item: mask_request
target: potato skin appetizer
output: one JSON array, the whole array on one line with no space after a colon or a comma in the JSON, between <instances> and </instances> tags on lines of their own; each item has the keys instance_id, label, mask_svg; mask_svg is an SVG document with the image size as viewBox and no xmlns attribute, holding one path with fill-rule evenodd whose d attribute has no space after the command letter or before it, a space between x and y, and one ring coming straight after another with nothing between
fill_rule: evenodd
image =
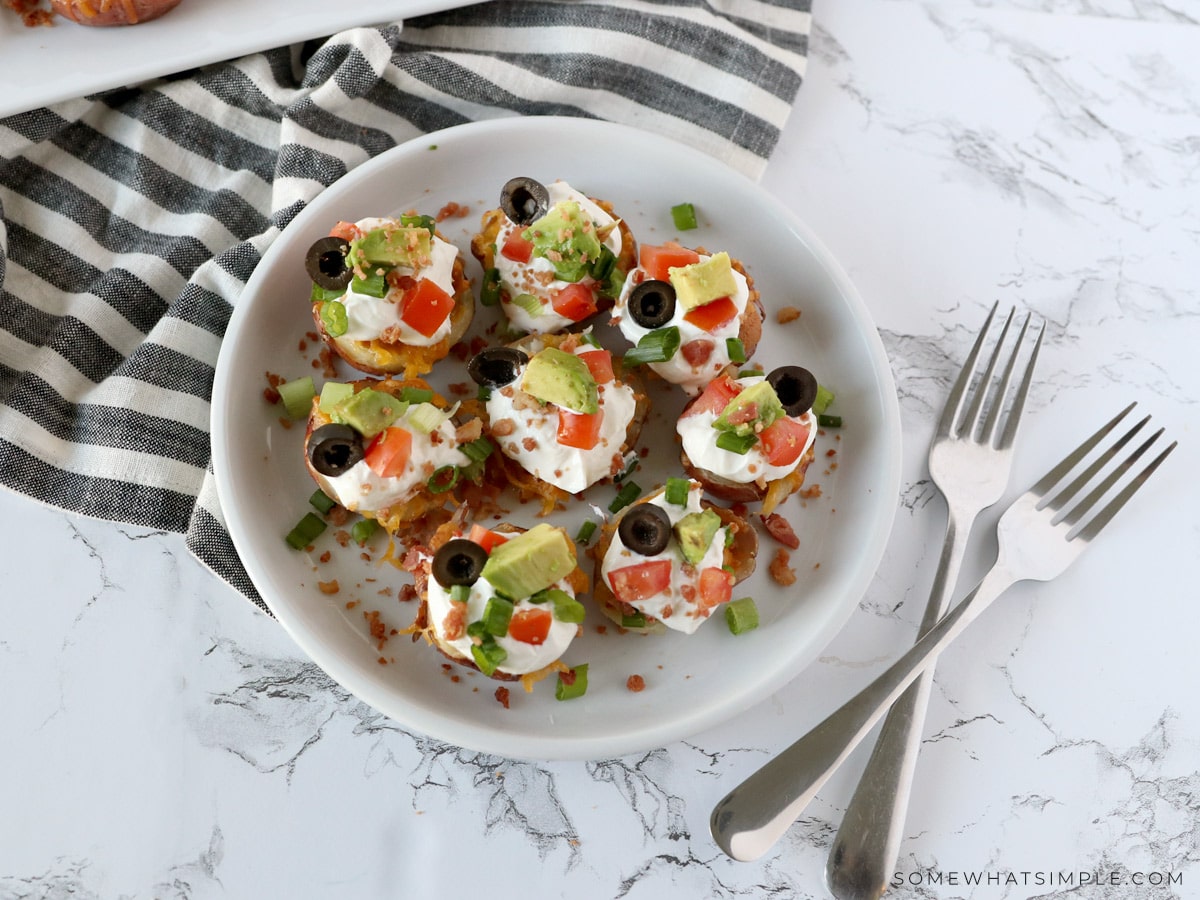
<instances>
[{"instance_id":1,"label":"potato skin appetizer","mask_svg":"<svg viewBox=\"0 0 1200 900\"><path fill-rule=\"evenodd\" d=\"M315 325L329 348L353 367L367 374L413 378L429 373L437 361L447 356L451 347L462 339L474 318L475 300L458 248L438 234L431 218L413 214L400 217L365 219L355 223L339 222L329 237L312 244L305 263L314 284L312 312Z\"/></svg>"},{"instance_id":2,"label":"potato skin appetizer","mask_svg":"<svg viewBox=\"0 0 1200 900\"><path fill-rule=\"evenodd\" d=\"M723 603L729 601L733 587L750 576L755 568L759 541L751 525L733 511L701 500L702 486L697 482L673 478L668 485L626 508L618 518L605 526L591 552L597 566L592 595L604 614L626 630L659 633L668 628L691 634ZM687 497L682 504L673 502L680 491ZM635 521L650 511L649 522Z\"/></svg>"},{"instance_id":3,"label":"potato skin appetizer","mask_svg":"<svg viewBox=\"0 0 1200 900\"><path fill-rule=\"evenodd\" d=\"M95 27L104 27L132 25L158 18L176 7L182 0L50 0L55 13L83 25Z\"/></svg>"}]
</instances>

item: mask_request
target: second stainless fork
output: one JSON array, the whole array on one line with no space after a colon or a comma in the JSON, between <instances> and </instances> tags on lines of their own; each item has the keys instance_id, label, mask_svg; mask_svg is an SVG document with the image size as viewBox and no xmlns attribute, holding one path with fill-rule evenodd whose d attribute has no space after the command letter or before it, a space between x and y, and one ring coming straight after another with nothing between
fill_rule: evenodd
<instances>
[{"instance_id":1,"label":"second stainless fork","mask_svg":"<svg viewBox=\"0 0 1200 900\"><path fill-rule=\"evenodd\" d=\"M994 305L949 395L929 453L929 472L948 504L945 539L919 633L924 635L947 610L961 566L971 528L980 513L1000 500L1008 484L1012 465L1013 445L1043 337L1044 325L1039 330L1010 403L1009 393L1031 321L1027 315L1005 363L1001 364L1014 314L1010 310L984 371L981 357L998 308ZM826 869L827 887L840 900L879 897L888 884L897 857L933 679L932 668L921 675L896 702L889 713L833 843Z\"/></svg>"}]
</instances>

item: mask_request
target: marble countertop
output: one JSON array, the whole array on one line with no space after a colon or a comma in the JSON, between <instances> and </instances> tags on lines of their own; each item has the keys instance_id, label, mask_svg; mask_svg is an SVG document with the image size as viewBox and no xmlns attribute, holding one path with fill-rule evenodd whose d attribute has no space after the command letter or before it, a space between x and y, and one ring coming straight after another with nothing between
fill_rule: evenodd
<instances>
[{"instance_id":1,"label":"marble countertop","mask_svg":"<svg viewBox=\"0 0 1200 900\"><path fill-rule=\"evenodd\" d=\"M1176 0L844 0L818 4L807 79L762 185L797 211L841 261L871 310L894 368L903 417L904 471L893 533L877 575L845 628L802 676L727 723L664 748L616 760L522 763L462 750L405 731L337 686L303 656L282 630L189 556L181 537L73 517L0 493L0 723L0 897L429 897L452 888L497 897L647 898L824 897L823 864L868 749L860 747L773 851L754 864L729 861L709 838L708 816L717 799L883 670L913 638L937 561L946 509L926 470L927 448L949 384L992 303L1029 310L1047 323L1046 340L1016 454L1010 498L1120 407L1134 400L1181 444L1162 470L1067 574L1050 584L1020 583L941 658L892 897L1200 897L1200 661L1196 615L1200 369L1200 11ZM976 532L962 583L982 573L994 553L994 509Z\"/></svg>"}]
</instances>

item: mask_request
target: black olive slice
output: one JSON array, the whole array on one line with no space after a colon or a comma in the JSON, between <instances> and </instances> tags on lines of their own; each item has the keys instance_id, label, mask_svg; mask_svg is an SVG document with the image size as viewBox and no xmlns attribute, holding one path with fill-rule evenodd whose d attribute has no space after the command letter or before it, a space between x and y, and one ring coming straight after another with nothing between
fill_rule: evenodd
<instances>
[{"instance_id":1,"label":"black olive slice","mask_svg":"<svg viewBox=\"0 0 1200 900\"><path fill-rule=\"evenodd\" d=\"M353 429L345 425L337 424L328 424L315 429L307 441L306 451L313 468L319 473L328 477L336 477L347 471L364 457L364 449L361 436Z\"/></svg>"},{"instance_id":2,"label":"black olive slice","mask_svg":"<svg viewBox=\"0 0 1200 900\"><path fill-rule=\"evenodd\" d=\"M513 382L517 377L521 368L530 360L527 354L514 348L501 347L486 349L475 355L468 363L467 370L471 378L479 385L489 387L502 387Z\"/></svg>"},{"instance_id":3,"label":"black olive slice","mask_svg":"<svg viewBox=\"0 0 1200 900\"><path fill-rule=\"evenodd\" d=\"M652 329L664 326L674 317L676 302L676 291L668 281L646 280L641 283L632 291L627 304L631 317L642 327Z\"/></svg>"},{"instance_id":4,"label":"black olive slice","mask_svg":"<svg viewBox=\"0 0 1200 900\"><path fill-rule=\"evenodd\" d=\"M470 586L477 581L488 558L488 553L478 543L462 538L457 538L449 541L438 550L432 561L432 575L439 584L446 588L461 585Z\"/></svg>"},{"instance_id":5,"label":"black olive slice","mask_svg":"<svg viewBox=\"0 0 1200 900\"><path fill-rule=\"evenodd\" d=\"M529 177L518 177L510 180L503 186L500 198L500 208L509 219L518 226L525 227L545 215L549 208L549 192L543 184Z\"/></svg>"},{"instance_id":6,"label":"black olive slice","mask_svg":"<svg viewBox=\"0 0 1200 900\"><path fill-rule=\"evenodd\" d=\"M670 521L664 510L652 503L641 503L630 509L621 519L618 529L618 534L622 543L629 549L643 556L652 556L660 553L666 548L673 530Z\"/></svg>"},{"instance_id":7,"label":"black olive slice","mask_svg":"<svg viewBox=\"0 0 1200 900\"><path fill-rule=\"evenodd\" d=\"M818 383L814 375L806 369L798 366L783 366L772 371L766 377L774 390L789 417L798 417L809 411L817 395Z\"/></svg>"},{"instance_id":8,"label":"black olive slice","mask_svg":"<svg viewBox=\"0 0 1200 900\"><path fill-rule=\"evenodd\" d=\"M353 271L347 264L347 256L350 246L349 242L342 238L333 236L327 236L316 241L308 250L305 261L306 270L312 280L322 288L328 290L337 290L347 287L353 276Z\"/></svg>"}]
</instances>

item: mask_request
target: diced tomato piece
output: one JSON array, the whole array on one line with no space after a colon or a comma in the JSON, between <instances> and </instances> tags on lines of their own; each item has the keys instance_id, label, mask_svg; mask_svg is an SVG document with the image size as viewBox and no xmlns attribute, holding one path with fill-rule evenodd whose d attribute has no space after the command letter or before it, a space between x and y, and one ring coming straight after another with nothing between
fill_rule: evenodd
<instances>
[{"instance_id":1,"label":"diced tomato piece","mask_svg":"<svg viewBox=\"0 0 1200 900\"><path fill-rule=\"evenodd\" d=\"M699 605L703 608L710 608L730 600L732 595L734 579L733 575L723 569L715 567L707 567L701 571L699 586Z\"/></svg>"},{"instance_id":2,"label":"diced tomato piece","mask_svg":"<svg viewBox=\"0 0 1200 900\"><path fill-rule=\"evenodd\" d=\"M597 384L606 384L614 380L611 352L604 349L597 349L578 354L580 358L585 362Z\"/></svg>"},{"instance_id":3,"label":"diced tomato piece","mask_svg":"<svg viewBox=\"0 0 1200 900\"><path fill-rule=\"evenodd\" d=\"M552 615L549 610L539 609L524 609L514 613L509 621L508 635L517 641L533 645L542 645L549 634L552 622Z\"/></svg>"},{"instance_id":4,"label":"diced tomato piece","mask_svg":"<svg viewBox=\"0 0 1200 900\"><path fill-rule=\"evenodd\" d=\"M557 293L552 300L553 309L560 315L575 322L581 321L597 312L597 307L592 289L588 285L581 283L575 283L569 285Z\"/></svg>"},{"instance_id":5,"label":"diced tomato piece","mask_svg":"<svg viewBox=\"0 0 1200 900\"><path fill-rule=\"evenodd\" d=\"M711 333L735 319L738 314L737 308L732 299L728 297L723 297L694 308L684 315L684 320L705 331Z\"/></svg>"},{"instance_id":6,"label":"diced tomato piece","mask_svg":"<svg viewBox=\"0 0 1200 900\"><path fill-rule=\"evenodd\" d=\"M467 536L468 539L479 545L489 554L495 546L506 542L509 539L503 535L488 529L478 524L473 524Z\"/></svg>"},{"instance_id":7,"label":"diced tomato piece","mask_svg":"<svg viewBox=\"0 0 1200 900\"><path fill-rule=\"evenodd\" d=\"M653 245L641 244L639 248L639 266L646 271L650 279L667 281L669 277L669 268L687 266L699 262L699 255L694 251L683 247L673 242L668 242L662 245Z\"/></svg>"},{"instance_id":8,"label":"diced tomato piece","mask_svg":"<svg viewBox=\"0 0 1200 900\"><path fill-rule=\"evenodd\" d=\"M584 450L589 450L596 446L599 439L603 417L603 409L591 414L578 414L560 408L557 440L561 445Z\"/></svg>"},{"instance_id":9,"label":"diced tomato piece","mask_svg":"<svg viewBox=\"0 0 1200 900\"><path fill-rule=\"evenodd\" d=\"M389 427L375 437L366 449L364 457L369 467L382 477L398 477L403 473L411 455L412 445L412 434L406 430L396 427Z\"/></svg>"},{"instance_id":10,"label":"diced tomato piece","mask_svg":"<svg viewBox=\"0 0 1200 900\"><path fill-rule=\"evenodd\" d=\"M708 384L702 394L690 405L687 415L693 415L703 412L709 412L718 415L723 411L730 401L740 393L740 387L733 379L726 375L721 375Z\"/></svg>"},{"instance_id":11,"label":"diced tomato piece","mask_svg":"<svg viewBox=\"0 0 1200 900\"><path fill-rule=\"evenodd\" d=\"M774 466L787 466L795 463L803 451L808 440L809 428L806 424L797 422L787 417L779 419L761 433L760 438L763 451L769 463Z\"/></svg>"},{"instance_id":12,"label":"diced tomato piece","mask_svg":"<svg viewBox=\"0 0 1200 900\"><path fill-rule=\"evenodd\" d=\"M757 420L759 415L759 405L755 402L745 402L731 410L726 419L731 425L738 425L747 424Z\"/></svg>"},{"instance_id":13,"label":"diced tomato piece","mask_svg":"<svg viewBox=\"0 0 1200 900\"><path fill-rule=\"evenodd\" d=\"M524 264L529 263L534 247L533 243L524 239L519 228L514 228L507 236L500 249L501 254L510 260Z\"/></svg>"},{"instance_id":14,"label":"diced tomato piece","mask_svg":"<svg viewBox=\"0 0 1200 900\"><path fill-rule=\"evenodd\" d=\"M352 241L361 236L361 231L356 224L345 221L339 221L330 232L330 236L339 237L347 241Z\"/></svg>"},{"instance_id":15,"label":"diced tomato piece","mask_svg":"<svg viewBox=\"0 0 1200 900\"><path fill-rule=\"evenodd\" d=\"M670 586L671 565L670 560L655 560L618 569L608 572L609 584L616 598L622 602L631 603L653 597Z\"/></svg>"},{"instance_id":16,"label":"diced tomato piece","mask_svg":"<svg viewBox=\"0 0 1200 900\"><path fill-rule=\"evenodd\" d=\"M454 306L454 299L432 280L423 278L419 280L413 289L405 293L401 300L400 317L407 324L426 337L431 337L446 320Z\"/></svg>"},{"instance_id":17,"label":"diced tomato piece","mask_svg":"<svg viewBox=\"0 0 1200 900\"><path fill-rule=\"evenodd\" d=\"M697 339L683 344L680 350L683 357L688 364L694 367L702 366L708 361L714 348L713 342L706 339Z\"/></svg>"}]
</instances>

